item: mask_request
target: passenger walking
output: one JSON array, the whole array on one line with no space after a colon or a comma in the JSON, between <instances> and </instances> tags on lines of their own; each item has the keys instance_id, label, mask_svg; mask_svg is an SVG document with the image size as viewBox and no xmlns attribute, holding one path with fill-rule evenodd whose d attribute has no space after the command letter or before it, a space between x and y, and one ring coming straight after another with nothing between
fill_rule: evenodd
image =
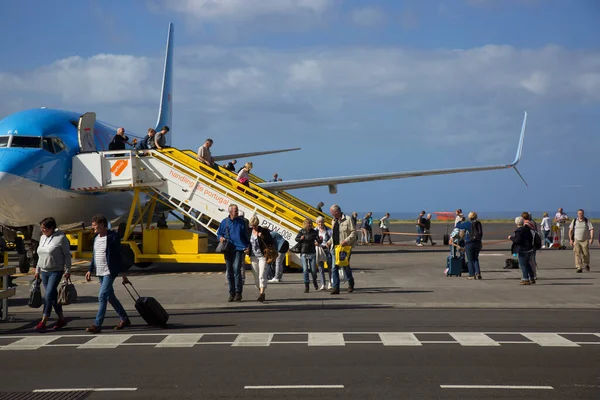
<instances>
[{"instance_id":1,"label":"passenger walking","mask_svg":"<svg viewBox=\"0 0 600 400\"><path fill-rule=\"evenodd\" d=\"M553 242L551 235L552 230L551 229L551 224L550 219L547 212L543 212L543 218L540 225L541 225L541 229L543 233L543 243L542 247L543 249L547 247L551 249Z\"/></svg>"},{"instance_id":2,"label":"passenger walking","mask_svg":"<svg viewBox=\"0 0 600 400\"><path fill-rule=\"evenodd\" d=\"M247 162L240 170L237 176L237 182L238 182L245 185L249 187L249 174L251 170L253 167L253 163L251 162Z\"/></svg>"},{"instance_id":3,"label":"passenger walking","mask_svg":"<svg viewBox=\"0 0 600 400\"><path fill-rule=\"evenodd\" d=\"M237 160L235 159L231 161L225 166L225 170L226 169L231 172L235 172L235 165L237 162Z\"/></svg>"},{"instance_id":4,"label":"passenger walking","mask_svg":"<svg viewBox=\"0 0 600 400\"><path fill-rule=\"evenodd\" d=\"M581 273L583 268L590 272L590 261L589 246L594 242L594 230L591 222L585 217L583 208L577 211L577 218L571 222L569 230L570 243L575 254L575 264L577 273Z\"/></svg>"},{"instance_id":5,"label":"passenger walking","mask_svg":"<svg viewBox=\"0 0 600 400\"><path fill-rule=\"evenodd\" d=\"M372 222L371 215L370 211L369 213L365 214L361 224L361 243L364 245L369 244L369 235L370 225Z\"/></svg>"},{"instance_id":6,"label":"passenger walking","mask_svg":"<svg viewBox=\"0 0 600 400\"><path fill-rule=\"evenodd\" d=\"M538 234L538 229L537 225L531 216L530 212L524 212L520 215L524 220L524 225L528 226L532 233L532 242L535 234ZM537 266L536 249L534 244L532 258L531 256L532 267L535 274L535 279L537 279Z\"/></svg>"},{"instance_id":7,"label":"passenger walking","mask_svg":"<svg viewBox=\"0 0 600 400\"><path fill-rule=\"evenodd\" d=\"M533 254L533 238L531 230L528 226L524 224L524 219L520 216L514 219L517 227L514 235L508 236L508 239L512 241L511 252L513 254L518 254L518 261L522 274L521 285L528 285L536 283L532 260Z\"/></svg>"},{"instance_id":8,"label":"passenger walking","mask_svg":"<svg viewBox=\"0 0 600 400\"><path fill-rule=\"evenodd\" d=\"M275 231L270 232L272 238L274 242L278 253L275 262L275 270L273 278L269 280L269 283L278 283L282 281L283 272L284 266L284 262L287 253L289 249L289 243L282 235Z\"/></svg>"},{"instance_id":9,"label":"passenger walking","mask_svg":"<svg viewBox=\"0 0 600 400\"><path fill-rule=\"evenodd\" d=\"M147 134L147 136L139 141L135 147L136 150L146 150L153 149L156 147L154 142L156 142L154 138L156 133L154 129L153 128L149 128Z\"/></svg>"},{"instance_id":10,"label":"passenger walking","mask_svg":"<svg viewBox=\"0 0 600 400\"><path fill-rule=\"evenodd\" d=\"M333 295L337 295L340 293L339 289L340 285L339 274L339 267L343 268L348 281L348 292L350 293L354 291L355 283L350 265L346 266L342 266L338 265L338 261L335 252L337 246L348 246L352 247L356 242L356 234L355 227L352 222L342 211L339 205L334 204L330 208L330 213L333 217L332 226L332 236L328 243L329 247L333 252L332 257L335 259L333 268L331 272L333 289L331 293ZM350 252L349 259L352 253Z\"/></svg>"},{"instance_id":11,"label":"passenger walking","mask_svg":"<svg viewBox=\"0 0 600 400\"><path fill-rule=\"evenodd\" d=\"M214 167L214 158L212 157L210 149L213 144L213 140L209 138L208 138L203 145L198 148L197 157L198 160L206 165L210 167Z\"/></svg>"},{"instance_id":12,"label":"passenger walking","mask_svg":"<svg viewBox=\"0 0 600 400\"><path fill-rule=\"evenodd\" d=\"M467 263L469 271L469 275L467 279L482 279L479 261L479 254L482 248L482 243L483 231L481 222L478 219L477 212L470 212L468 216L469 221L459 222L456 227L459 229L465 229L466 233L466 241L465 249L467 257Z\"/></svg>"},{"instance_id":13,"label":"passenger walking","mask_svg":"<svg viewBox=\"0 0 600 400\"><path fill-rule=\"evenodd\" d=\"M93 217L91 225L96 235L93 242L93 253L91 263L88 271L85 276L86 281L91 281L91 274L95 271L100 283L100 288L98 296L99 302L99 308L93 325L85 329L90 333L100 334L105 317L108 301L117 313L120 319L119 324L113 328L116 330L121 330L131 325L130 321L127 314L122 305L115 295L113 285L116 278L122 270L121 255L121 246L120 237L118 233L112 230L108 230L108 221L104 215L98 214ZM127 278L123 275L123 283L128 283Z\"/></svg>"},{"instance_id":14,"label":"passenger walking","mask_svg":"<svg viewBox=\"0 0 600 400\"><path fill-rule=\"evenodd\" d=\"M309 273L312 277L315 290L318 290L316 271L316 250L315 246L320 244L320 239L316 230L314 229L312 220L310 218L306 218L303 223L303 227L298 233L295 240L300 243L300 251L302 263L305 288L304 293L308 293L310 284Z\"/></svg>"},{"instance_id":15,"label":"passenger walking","mask_svg":"<svg viewBox=\"0 0 600 400\"><path fill-rule=\"evenodd\" d=\"M559 229L560 235L560 247L564 249L566 241L565 238L565 224L569 221L569 217L564 213L563 208L559 208L557 213L555 214L554 221Z\"/></svg>"},{"instance_id":16,"label":"passenger walking","mask_svg":"<svg viewBox=\"0 0 600 400\"><path fill-rule=\"evenodd\" d=\"M387 213L380 220L380 228L382 233L381 236L380 243L383 244L385 240L386 235L387 237L390 245L392 244L388 222L390 215L391 214Z\"/></svg>"},{"instance_id":17,"label":"passenger walking","mask_svg":"<svg viewBox=\"0 0 600 400\"><path fill-rule=\"evenodd\" d=\"M217 231L217 237L220 242L227 240L233 245L233 250L224 254L226 269L226 274L229 290L229 302L242 300L243 287L242 276L242 266L245 258L244 253L248 253L250 244L247 227L244 219L239 216L238 206L234 204L230 204L228 208L229 216L222 220Z\"/></svg>"},{"instance_id":18,"label":"passenger walking","mask_svg":"<svg viewBox=\"0 0 600 400\"><path fill-rule=\"evenodd\" d=\"M358 226L358 214L357 212L353 212L351 215L351 220L354 227Z\"/></svg>"},{"instance_id":19,"label":"passenger walking","mask_svg":"<svg viewBox=\"0 0 600 400\"><path fill-rule=\"evenodd\" d=\"M421 212L418 217L416 223L416 228L417 234L416 245L419 246L423 246L422 242L423 240L423 236L425 228L425 211L421 211Z\"/></svg>"},{"instance_id":20,"label":"passenger walking","mask_svg":"<svg viewBox=\"0 0 600 400\"><path fill-rule=\"evenodd\" d=\"M427 216L423 222L424 224L424 241L425 243L430 242L432 246L436 245L431 235L431 222L432 214L427 214Z\"/></svg>"},{"instance_id":21,"label":"passenger walking","mask_svg":"<svg viewBox=\"0 0 600 400\"><path fill-rule=\"evenodd\" d=\"M155 148L159 150L161 150L167 147L166 144L166 137L165 139L166 134L171 130L168 126L163 126L165 127L162 127L160 132L158 132L155 136Z\"/></svg>"},{"instance_id":22,"label":"passenger walking","mask_svg":"<svg viewBox=\"0 0 600 400\"><path fill-rule=\"evenodd\" d=\"M316 218L317 226L316 230L319 237L319 245L323 251L325 255L325 260L317 260L318 271L321 281L321 285L318 290L327 290L331 289L331 272L333 265L331 252L327 244L329 240L332 236L332 230L324 225L324 217L320 216ZM327 263L328 269L327 268L328 277L327 281L325 281L325 263Z\"/></svg>"},{"instance_id":23,"label":"passenger walking","mask_svg":"<svg viewBox=\"0 0 600 400\"><path fill-rule=\"evenodd\" d=\"M265 292L268 282L268 277L267 262L266 258L267 254L267 248L271 248L275 245L269 230L260 226L260 222L257 216L253 216L250 220L250 226L252 230L250 238L251 249L250 252L252 266L252 270L254 277L255 285L259 291L259 296L256 301L263 302L265 301Z\"/></svg>"},{"instance_id":24,"label":"passenger walking","mask_svg":"<svg viewBox=\"0 0 600 400\"><path fill-rule=\"evenodd\" d=\"M70 244L64 233L57 229L57 225L54 218L50 217L40 221L40 226L42 233L37 251L39 257L34 278L37 280L41 278L45 291L43 313L41 321L35 326L35 330L39 332L44 332L53 307L59 318L52 329L59 330L68 324L64 317L62 305L57 301L58 297L58 287L64 274L65 279L70 279L71 259Z\"/></svg>"},{"instance_id":25,"label":"passenger walking","mask_svg":"<svg viewBox=\"0 0 600 400\"><path fill-rule=\"evenodd\" d=\"M129 138L125 135L125 131L124 128L120 127L117 130L116 134L113 138L111 142L109 144L109 150L125 150L126 146L124 145L129 144L131 145L129 142Z\"/></svg>"}]
</instances>

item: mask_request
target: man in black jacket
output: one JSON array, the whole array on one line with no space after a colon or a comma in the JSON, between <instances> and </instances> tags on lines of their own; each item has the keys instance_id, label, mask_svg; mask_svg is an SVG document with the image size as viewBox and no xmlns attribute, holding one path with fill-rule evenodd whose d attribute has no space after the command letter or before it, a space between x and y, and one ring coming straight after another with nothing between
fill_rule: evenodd
<instances>
[{"instance_id":1,"label":"man in black jacket","mask_svg":"<svg viewBox=\"0 0 600 400\"><path fill-rule=\"evenodd\" d=\"M99 214L92 217L92 228L96 234L94 239L92 260L88 271L85 276L87 282L91 281L91 275L94 270L100 281L99 302L99 307L95 321L93 325L85 330L90 333L100 333L105 316L108 301L115 310L120 318L120 323L113 329L120 330L131 325L131 323L122 305L115 295L113 285L116 278L122 269L120 237L118 233L108 229L108 221L104 215ZM123 276L123 283L128 282L126 276Z\"/></svg>"}]
</instances>

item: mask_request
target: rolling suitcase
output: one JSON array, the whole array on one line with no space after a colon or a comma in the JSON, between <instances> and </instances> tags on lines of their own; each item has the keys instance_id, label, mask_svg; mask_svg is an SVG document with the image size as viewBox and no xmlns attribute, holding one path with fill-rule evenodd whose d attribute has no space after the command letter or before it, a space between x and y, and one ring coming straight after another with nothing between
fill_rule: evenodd
<instances>
[{"instance_id":1,"label":"rolling suitcase","mask_svg":"<svg viewBox=\"0 0 600 400\"><path fill-rule=\"evenodd\" d=\"M450 241L450 236L448 234L444 234L446 235L443 235L443 245L449 245Z\"/></svg>"},{"instance_id":2,"label":"rolling suitcase","mask_svg":"<svg viewBox=\"0 0 600 400\"><path fill-rule=\"evenodd\" d=\"M135 302L135 308L148 325L155 326L166 326L169 316L169 315L158 301L152 297L141 297L137 291L131 283L132 282L124 282L123 284L130 295ZM137 300L127 287L127 284L131 285L132 289L138 297Z\"/></svg>"},{"instance_id":3,"label":"rolling suitcase","mask_svg":"<svg viewBox=\"0 0 600 400\"><path fill-rule=\"evenodd\" d=\"M448 255L447 260L446 276L461 276L462 272L462 263L463 257L457 258Z\"/></svg>"}]
</instances>

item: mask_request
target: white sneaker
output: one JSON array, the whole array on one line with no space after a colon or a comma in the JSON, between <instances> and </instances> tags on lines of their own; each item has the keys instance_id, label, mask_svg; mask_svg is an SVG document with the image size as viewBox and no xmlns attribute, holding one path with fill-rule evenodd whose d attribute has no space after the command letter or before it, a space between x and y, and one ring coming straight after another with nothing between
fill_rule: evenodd
<instances>
[{"instance_id":1,"label":"white sneaker","mask_svg":"<svg viewBox=\"0 0 600 400\"><path fill-rule=\"evenodd\" d=\"M417 246L422 247L423 247L423 244L422 243L418 243Z\"/></svg>"},{"instance_id":2,"label":"white sneaker","mask_svg":"<svg viewBox=\"0 0 600 400\"><path fill-rule=\"evenodd\" d=\"M319 289L320 291L324 291L325 289L325 285L321 285Z\"/></svg>"},{"instance_id":3,"label":"white sneaker","mask_svg":"<svg viewBox=\"0 0 600 400\"><path fill-rule=\"evenodd\" d=\"M544 245L540 248L545 249L547 247Z\"/></svg>"},{"instance_id":4,"label":"white sneaker","mask_svg":"<svg viewBox=\"0 0 600 400\"><path fill-rule=\"evenodd\" d=\"M327 290L331 290L332 288L332 287L331 283L328 283L327 286Z\"/></svg>"},{"instance_id":5,"label":"white sneaker","mask_svg":"<svg viewBox=\"0 0 600 400\"><path fill-rule=\"evenodd\" d=\"M282 280L275 278L271 279L267 282L272 283L278 283Z\"/></svg>"}]
</instances>

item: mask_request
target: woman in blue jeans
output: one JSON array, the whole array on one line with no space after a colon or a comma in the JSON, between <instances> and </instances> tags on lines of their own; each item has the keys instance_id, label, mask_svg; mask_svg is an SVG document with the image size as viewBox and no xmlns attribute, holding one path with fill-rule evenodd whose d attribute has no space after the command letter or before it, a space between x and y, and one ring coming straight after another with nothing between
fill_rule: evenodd
<instances>
[{"instance_id":1,"label":"woman in blue jeans","mask_svg":"<svg viewBox=\"0 0 600 400\"><path fill-rule=\"evenodd\" d=\"M474 279L482 279L479 261L479 254L482 248L482 239L483 233L481 221L478 221L478 216L476 212L470 212L468 216L468 221L456 223L456 228L466 230L465 251L467 258L467 263L469 271L469 275L467 279L473 280Z\"/></svg>"},{"instance_id":2,"label":"woman in blue jeans","mask_svg":"<svg viewBox=\"0 0 600 400\"><path fill-rule=\"evenodd\" d=\"M58 295L58 287L64 274L66 279L70 278L71 260L70 244L64 233L58 230L56 222L53 218L49 217L40 222L40 227L42 233L37 251L39 257L36 269L35 276L36 280L41 278L45 292L43 314L41 321L36 325L35 330L40 332L45 331L47 323L53 307L58 316L58 320L52 329L56 330L60 329L67 325L63 312L62 305L58 303L57 299Z\"/></svg>"},{"instance_id":3,"label":"woman in blue jeans","mask_svg":"<svg viewBox=\"0 0 600 400\"><path fill-rule=\"evenodd\" d=\"M533 235L531 230L525 223L524 219L520 217L515 218L515 223L517 227L513 236L507 238L513 242L511 250L511 254L518 254L518 261L522 274L521 285L530 285L536 283L535 276L535 272L533 268L533 254L534 250L533 243Z\"/></svg>"},{"instance_id":4,"label":"woman in blue jeans","mask_svg":"<svg viewBox=\"0 0 600 400\"><path fill-rule=\"evenodd\" d=\"M318 290L316 271L316 245L320 245L321 241L317 231L313 227L312 219L308 218L304 220L303 229L301 229L297 235L296 240L297 242L301 243L301 255L303 270L305 289L304 293L308 293L310 284L309 271L312 276L315 290Z\"/></svg>"}]
</instances>

